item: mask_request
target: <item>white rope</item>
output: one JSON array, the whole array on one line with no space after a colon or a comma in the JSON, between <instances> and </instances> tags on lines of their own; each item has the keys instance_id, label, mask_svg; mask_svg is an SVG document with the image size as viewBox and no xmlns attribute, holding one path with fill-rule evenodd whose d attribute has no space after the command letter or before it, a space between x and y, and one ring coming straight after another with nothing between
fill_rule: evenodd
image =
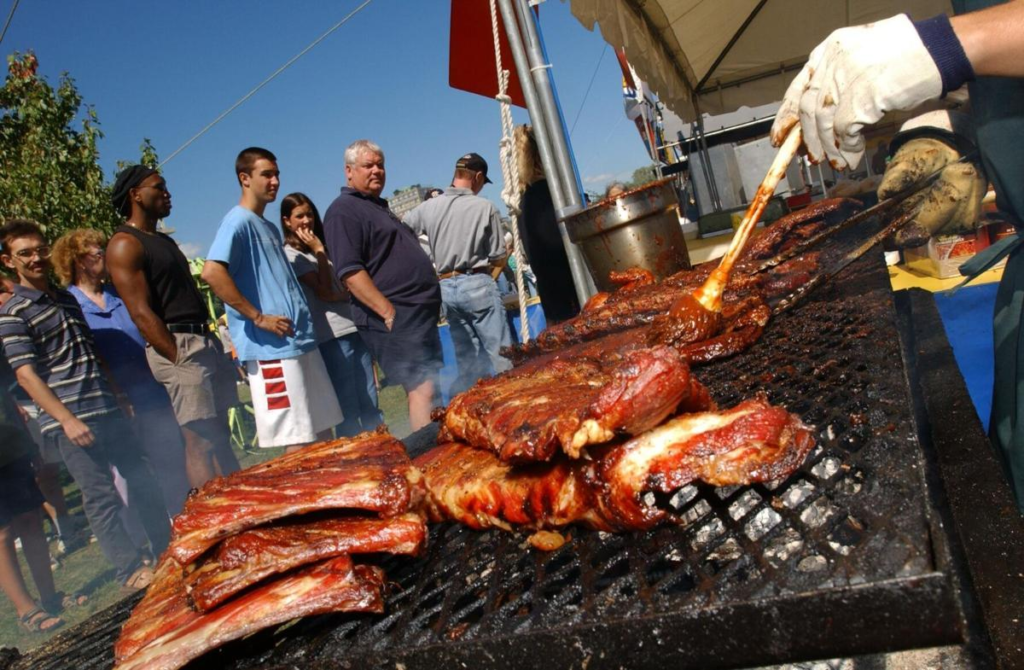
<instances>
[{"instance_id":1,"label":"white rope","mask_svg":"<svg viewBox=\"0 0 1024 670\"><path fill-rule=\"evenodd\" d=\"M524 253L518 227L520 196L520 177L518 167L518 162L515 158L513 138L514 128L511 110L511 100L507 93L509 71L502 67L502 63L497 9L495 0L490 0L491 25L494 44L498 86L498 94L494 97L499 102L502 126L502 136L499 153L501 162L504 186L502 190L502 197L507 207L511 223L513 242L513 249L516 260L515 274L521 319L520 341L525 344L530 338L527 308L528 293L523 270Z\"/></svg>"}]
</instances>

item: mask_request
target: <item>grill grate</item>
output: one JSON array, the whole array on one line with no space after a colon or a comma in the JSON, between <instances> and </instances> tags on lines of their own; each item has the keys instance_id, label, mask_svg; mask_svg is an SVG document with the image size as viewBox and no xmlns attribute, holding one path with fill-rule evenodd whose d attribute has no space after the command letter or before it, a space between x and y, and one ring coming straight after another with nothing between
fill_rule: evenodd
<instances>
[{"instance_id":1,"label":"grill grate","mask_svg":"<svg viewBox=\"0 0 1024 670\"><path fill-rule=\"evenodd\" d=\"M721 667L951 643L960 640L959 615L930 519L887 274L876 255L848 267L835 285L819 291L801 309L776 317L760 342L740 356L697 370L723 408L761 391L818 428L818 445L801 470L780 484L716 489L702 485L684 488L667 501L682 513L684 524L637 534L615 535L573 529L571 541L548 555L528 548L524 535L472 531L449 523L432 528L428 553L420 560L389 559L383 563L394 585L384 616L320 616L226 646L189 666L201 668L264 668L449 667L461 662L480 667L665 667ZM69 636L91 651L77 654L76 668L109 667L115 631L129 609L119 605L32 655L18 667L67 668L56 651ZM930 625L920 625L925 611Z\"/></svg>"}]
</instances>

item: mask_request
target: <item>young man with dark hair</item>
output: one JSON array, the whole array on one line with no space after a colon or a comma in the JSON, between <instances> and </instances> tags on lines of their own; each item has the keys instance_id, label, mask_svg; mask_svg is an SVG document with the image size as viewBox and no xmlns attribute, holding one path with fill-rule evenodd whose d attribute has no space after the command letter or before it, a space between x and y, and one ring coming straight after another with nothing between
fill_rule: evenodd
<instances>
[{"instance_id":1,"label":"young man with dark hair","mask_svg":"<svg viewBox=\"0 0 1024 670\"><path fill-rule=\"evenodd\" d=\"M17 284L12 287L14 295L0 309L0 331L4 352L21 386L42 410L40 425L43 438L55 444L73 478L81 488L85 513L106 557L115 565L117 577L129 589L145 588L152 579L152 570L143 564L143 556L131 541L118 516L122 505L114 485L111 466L115 466L129 485L129 495L146 531L154 557L160 554L168 545L170 530L167 514L155 481L134 446L136 440L124 418L105 377L88 328L77 301L68 292L54 288L49 282L51 251L37 223L18 219L0 227L0 261L17 274Z\"/></svg>"},{"instance_id":2,"label":"young man with dark hair","mask_svg":"<svg viewBox=\"0 0 1024 670\"><path fill-rule=\"evenodd\" d=\"M202 277L225 304L231 338L240 361L244 362L249 379L260 447L297 447L330 437L332 427L342 421L342 413L317 345L311 314L301 286L285 254L280 228L263 217L266 206L275 200L279 186L279 172L275 156L264 148L252 147L241 151L236 161L237 176L241 189L240 202L223 219L204 266Z\"/></svg>"},{"instance_id":3,"label":"young man with dark hair","mask_svg":"<svg viewBox=\"0 0 1024 670\"><path fill-rule=\"evenodd\" d=\"M127 219L116 231L107 246L106 261L109 274L133 321L148 344L146 351L148 362L154 376L167 390L185 441L187 475L191 485L197 488L210 479L237 471L239 465L230 445L227 411L238 402L233 367L220 342L211 329L205 301L196 286L187 260L173 239L157 230L159 220L168 216L171 210L171 197L164 179L156 170L143 166L132 166L122 171L114 183L113 204Z\"/></svg>"}]
</instances>

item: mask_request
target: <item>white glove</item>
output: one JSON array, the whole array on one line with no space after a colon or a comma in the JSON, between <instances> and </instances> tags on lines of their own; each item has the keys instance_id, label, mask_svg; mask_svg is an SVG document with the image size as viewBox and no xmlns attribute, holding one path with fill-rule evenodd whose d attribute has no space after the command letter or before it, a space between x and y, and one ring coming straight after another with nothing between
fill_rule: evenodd
<instances>
[{"instance_id":1,"label":"white glove","mask_svg":"<svg viewBox=\"0 0 1024 670\"><path fill-rule=\"evenodd\" d=\"M942 80L938 69L908 17L899 15L873 24L836 30L812 51L807 63L789 87L771 130L771 139L774 146L780 146L791 127L799 121L809 156L815 163L827 158L834 168L856 167L863 157L865 143L861 131L864 126L877 123L887 111L912 109L926 101L939 98L942 92Z\"/></svg>"}]
</instances>

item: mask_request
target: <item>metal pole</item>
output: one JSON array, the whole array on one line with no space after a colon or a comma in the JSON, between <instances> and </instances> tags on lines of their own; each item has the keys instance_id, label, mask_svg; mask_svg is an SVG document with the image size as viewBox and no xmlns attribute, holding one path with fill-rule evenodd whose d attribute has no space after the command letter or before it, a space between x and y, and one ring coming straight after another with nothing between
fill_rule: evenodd
<instances>
[{"instance_id":1,"label":"metal pole","mask_svg":"<svg viewBox=\"0 0 1024 670\"><path fill-rule=\"evenodd\" d=\"M578 300L582 306L592 294L592 282L582 256L577 247L570 240L562 218L582 208L582 197L577 188L561 122L551 125L548 114L531 72L531 67L516 17L516 9L513 5L513 0L496 0L500 9L533 127L556 213L560 235L566 252ZM550 111L554 118L558 119L545 67L544 80L547 84L547 98L552 103ZM568 165L573 178L570 183L562 178L563 170L562 165ZM565 152L559 155L558 145L565 147ZM531 20L523 23L529 26L534 27Z\"/></svg>"},{"instance_id":2,"label":"metal pole","mask_svg":"<svg viewBox=\"0 0 1024 670\"><path fill-rule=\"evenodd\" d=\"M533 130L542 164L547 175L554 174L554 161L546 125L538 123L532 110L537 109L539 105L537 94L533 81L529 76L529 64L523 48L513 10L509 0L497 0L502 16L513 57L519 77L524 96L533 124ZM555 182L549 177L548 182L553 202L556 208L564 207L565 199L559 183Z\"/></svg>"},{"instance_id":3,"label":"metal pole","mask_svg":"<svg viewBox=\"0 0 1024 670\"><path fill-rule=\"evenodd\" d=\"M703 116L695 96L694 101L694 107L696 119L695 123L699 131L699 141L698 148L701 154L702 159L702 163L706 164L707 169L709 192L716 212L722 211L722 205L720 196L717 187L716 179L705 135L703 121Z\"/></svg>"},{"instance_id":4,"label":"metal pole","mask_svg":"<svg viewBox=\"0 0 1024 670\"><path fill-rule=\"evenodd\" d=\"M530 73L536 87L540 104L540 111L546 123L559 175L566 197L566 204L569 208L575 205L582 208L582 198L576 187L577 182L575 172L555 100L549 73L550 65L545 60L533 15L526 0L515 0L515 6L522 29L521 35L530 67Z\"/></svg>"}]
</instances>

